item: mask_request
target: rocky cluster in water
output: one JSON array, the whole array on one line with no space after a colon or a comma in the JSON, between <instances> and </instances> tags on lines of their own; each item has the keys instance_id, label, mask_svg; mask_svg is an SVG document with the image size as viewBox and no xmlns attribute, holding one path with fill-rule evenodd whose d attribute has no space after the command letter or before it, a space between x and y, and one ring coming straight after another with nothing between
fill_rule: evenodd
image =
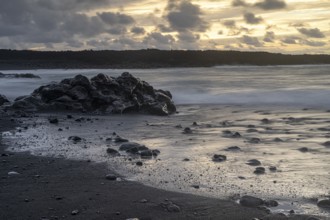
<instances>
[{"instance_id":1,"label":"rocky cluster in water","mask_svg":"<svg viewBox=\"0 0 330 220\"><path fill-rule=\"evenodd\" d=\"M78 75L73 78L65 79L58 83L54 83L40 87L34 91L31 95L19 97L13 102L10 108L15 110L36 111L74 111L100 113L139 113L157 115L168 115L176 112L176 108L172 100L172 94L168 91L158 90L154 88L146 82L136 78L127 72L116 78L107 76L108 75L100 74L90 79L82 75Z\"/></svg>"}]
</instances>

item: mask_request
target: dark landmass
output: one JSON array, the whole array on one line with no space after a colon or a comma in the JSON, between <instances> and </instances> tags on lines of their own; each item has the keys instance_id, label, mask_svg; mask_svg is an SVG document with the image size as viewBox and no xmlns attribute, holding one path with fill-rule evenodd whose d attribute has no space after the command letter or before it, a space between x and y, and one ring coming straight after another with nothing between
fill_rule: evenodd
<instances>
[{"instance_id":1,"label":"dark landmass","mask_svg":"<svg viewBox=\"0 0 330 220\"><path fill-rule=\"evenodd\" d=\"M90 50L80 51L32 51L24 50L20 51L14 50L0 50L0 69L52 69L56 68L63 69L86 68L156 68L179 67L208 67L220 65L289 65L312 64L330 64L330 55L291 55L275 53L261 52L220 51L211 50L205 51L188 51L176 50L168 51L153 49L147 49L145 50L113 51L106 50L104 51L94 51Z\"/></svg>"},{"instance_id":2,"label":"dark landmass","mask_svg":"<svg viewBox=\"0 0 330 220\"><path fill-rule=\"evenodd\" d=\"M40 76L35 75L31 73L24 73L20 74L16 73L12 74L5 74L0 72L0 78L36 78L40 79Z\"/></svg>"},{"instance_id":3,"label":"dark landmass","mask_svg":"<svg viewBox=\"0 0 330 220\"><path fill-rule=\"evenodd\" d=\"M291 219L296 220L327 219L325 218L312 218L307 216L295 215L288 216L267 214L265 210L240 206L233 201L228 201L166 191L145 186L138 183L124 180L115 182L113 178L105 178L109 174L119 176L114 172L108 169L105 164L97 164L87 161L75 161L58 158L54 158L33 156L28 153L12 153L5 150L8 146L4 146L0 137L0 157L1 161L0 172L0 219L8 220L63 219L122 219L137 218L141 220L145 219L231 219L235 220L258 219L270 220ZM21 124L19 117L12 118L0 113L0 132L14 129L16 125L27 126Z\"/></svg>"}]
</instances>

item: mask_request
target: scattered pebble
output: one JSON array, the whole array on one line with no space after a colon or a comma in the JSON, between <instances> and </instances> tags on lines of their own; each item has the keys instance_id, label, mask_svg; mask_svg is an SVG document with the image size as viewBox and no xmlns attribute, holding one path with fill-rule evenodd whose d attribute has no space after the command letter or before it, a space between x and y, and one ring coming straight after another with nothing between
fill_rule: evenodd
<instances>
[{"instance_id":1,"label":"scattered pebble","mask_svg":"<svg viewBox=\"0 0 330 220\"><path fill-rule=\"evenodd\" d=\"M309 149L306 147L302 147L298 149L300 152L304 153L309 152Z\"/></svg>"},{"instance_id":2,"label":"scattered pebble","mask_svg":"<svg viewBox=\"0 0 330 220\"><path fill-rule=\"evenodd\" d=\"M188 127L186 127L185 129L184 127L183 133L186 134L192 134L192 130Z\"/></svg>"},{"instance_id":3,"label":"scattered pebble","mask_svg":"<svg viewBox=\"0 0 330 220\"><path fill-rule=\"evenodd\" d=\"M18 175L21 174L15 171L11 171L7 173L9 174L7 175L12 176Z\"/></svg>"},{"instance_id":4,"label":"scattered pebble","mask_svg":"<svg viewBox=\"0 0 330 220\"><path fill-rule=\"evenodd\" d=\"M73 210L71 213L71 215L75 215L79 214L79 210Z\"/></svg>"},{"instance_id":5,"label":"scattered pebble","mask_svg":"<svg viewBox=\"0 0 330 220\"><path fill-rule=\"evenodd\" d=\"M254 173L259 175L260 174L265 174L265 168L263 167L256 167L255 171L254 172Z\"/></svg>"},{"instance_id":6,"label":"scattered pebble","mask_svg":"<svg viewBox=\"0 0 330 220\"><path fill-rule=\"evenodd\" d=\"M139 161L137 162L136 163L137 166L142 166L143 164L143 162Z\"/></svg>"},{"instance_id":7,"label":"scattered pebble","mask_svg":"<svg viewBox=\"0 0 330 220\"><path fill-rule=\"evenodd\" d=\"M245 164L252 166L257 166L261 165L261 162L258 160L256 159L252 159L250 160Z\"/></svg>"},{"instance_id":8,"label":"scattered pebble","mask_svg":"<svg viewBox=\"0 0 330 220\"><path fill-rule=\"evenodd\" d=\"M225 155L215 154L214 153L212 160L212 161L217 162L222 162L227 160L227 157Z\"/></svg>"},{"instance_id":9,"label":"scattered pebble","mask_svg":"<svg viewBox=\"0 0 330 220\"><path fill-rule=\"evenodd\" d=\"M250 196L244 196L239 200L241 201L239 201L242 206L251 207L256 207L260 206L264 204L264 201L261 199L256 197Z\"/></svg>"},{"instance_id":10,"label":"scattered pebble","mask_svg":"<svg viewBox=\"0 0 330 220\"><path fill-rule=\"evenodd\" d=\"M117 180L117 176L113 174L107 174L106 177L107 180L113 181Z\"/></svg>"}]
</instances>

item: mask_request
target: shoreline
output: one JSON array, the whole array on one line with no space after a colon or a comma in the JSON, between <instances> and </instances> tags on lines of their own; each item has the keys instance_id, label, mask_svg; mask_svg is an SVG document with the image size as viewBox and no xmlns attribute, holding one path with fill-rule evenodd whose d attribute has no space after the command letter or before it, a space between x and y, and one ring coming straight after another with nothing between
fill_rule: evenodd
<instances>
[{"instance_id":1,"label":"shoreline","mask_svg":"<svg viewBox=\"0 0 330 220\"><path fill-rule=\"evenodd\" d=\"M0 215L1 219L45 219L126 219L130 218L147 219L249 219L257 218L268 219L308 219L308 216L294 215L287 217L278 214L268 215L265 211L241 206L232 201L221 200L187 194L166 191L146 186L136 182L126 181L110 181L105 178L106 175L113 172L107 169L105 165L84 161L77 161L55 158L33 156L27 153L11 153L5 150L6 146L0 145L2 164L0 174L1 178L0 191L1 202L0 207L2 211ZM7 118L0 117L1 121L0 132L6 131L14 128L15 124ZM181 208L179 212L168 211L168 203L172 203ZM21 173L16 176L7 176L10 171ZM74 214L76 209L79 213Z\"/></svg>"},{"instance_id":2,"label":"shoreline","mask_svg":"<svg viewBox=\"0 0 330 220\"><path fill-rule=\"evenodd\" d=\"M126 219L130 218L147 219L251 219L255 218L270 219L309 219L309 216L295 215L285 216L277 214L269 215L263 210L243 207L233 201L216 199L188 194L167 191L146 186L137 182L127 181L109 181L104 177L108 174L113 172L104 165L86 161L78 161L56 158L33 156L28 153L10 153L6 151L6 146L0 143L0 150L2 164L0 174L1 178L0 191L0 201L7 201L0 203L1 210L6 210L0 214L1 219L46 219ZM9 119L0 116L1 120L0 132L14 129L16 124ZM168 205L173 203L179 207L179 212L168 209ZM10 171L21 173L16 176L7 176ZM77 210L77 214L72 214ZM323 217L319 219L328 219Z\"/></svg>"}]
</instances>

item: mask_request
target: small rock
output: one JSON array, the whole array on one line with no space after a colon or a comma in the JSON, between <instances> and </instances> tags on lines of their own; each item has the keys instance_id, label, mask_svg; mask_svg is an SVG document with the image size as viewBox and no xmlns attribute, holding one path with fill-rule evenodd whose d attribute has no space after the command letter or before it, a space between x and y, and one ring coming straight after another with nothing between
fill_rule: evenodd
<instances>
[{"instance_id":1,"label":"small rock","mask_svg":"<svg viewBox=\"0 0 330 220\"><path fill-rule=\"evenodd\" d=\"M310 150L306 147L302 147L298 149L300 152L305 153L309 151Z\"/></svg>"},{"instance_id":2,"label":"small rock","mask_svg":"<svg viewBox=\"0 0 330 220\"><path fill-rule=\"evenodd\" d=\"M241 148L237 146L233 146L229 147L226 149L224 150L229 151L241 151Z\"/></svg>"},{"instance_id":3,"label":"small rock","mask_svg":"<svg viewBox=\"0 0 330 220\"><path fill-rule=\"evenodd\" d=\"M7 175L12 176L19 175L21 174L15 171L11 171L7 173L9 174Z\"/></svg>"},{"instance_id":4,"label":"small rock","mask_svg":"<svg viewBox=\"0 0 330 220\"><path fill-rule=\"evenodd\" d=\"M72 119L74 117L71 115L67 115L67 119Z\"/></svg>"},{"instance_id":5,"label":"small rock","mask_svg":"<svg viewBox=\"0 0 330 220\"><path fill-rule=\"evenodd\" d=\"M270 171L275 172L277 171L277 167L273 166L270 166L269 169Z\"/></svg>"},{"instance_id":6,"label":"small rock","mask_svg":"<svg viewBox=\"0 0 330 220\"><path fill-rule=\"evenodd\" d=\"M112 155L113 156L119 156L120 155L118 151L114 149L110 148L106 148L108 149L106 150L108 154Z\"/></svg>"},{"instance_id":7,"label":"small rock","mask_svg":"<svg viewBox=\"0 0 330 220\"><path fill-rule=\"evenodd\" d=\"M330 141L328 141L322 144L323 145L328 148L330 148Z\"/></svg>"},{"instance_id":8,"label":"small rock","mask_svg":"<svg viewBox=\"0 0 330 220\"><path fill-rule=\"evenodd\" d=\"M185 158L182 160L186 162L189 161L191 160L188 158Z\"/></svg>"},{"instance_id":9,"label":"small rock","mask_svg":"<svg viewBox=\"0 0 330 220\"><path fill-rule=\"evenodd\" d=\"M290 214L294 214L296 212L294 210L290 210L289 212Z\"/></svg>"},{"instance_id":10,"label":"small rock","mask_svg":"<svg viewBox=\"0 0 330 220\"><path fill-rule=\"evenodd\" d=\"M274 138L274 140L272 141L277 142L282 142L284 141L280 138Z\"/></svg>"},{"instance_id":11,"label":"small rock","mask_svg":"<svg viewBox=\"0 0 330 220\"><path fill-rule=\"evenodd\" d=\"M59 122L60 121L56 118L50 118L48 119L49 123L54 124L58 124Z\"/></svg>"},{"instance_id":12,"label":"small rock","mask_svg":"<svg viewBox=\"0 0 330 220\"><path fill-rule=\"evenodd\" d=\"M113 139L115 143L119 143L128 142L128 139L123 138L117 135L114 139Z\"/></svg>"},{"instance_id":13,"label":"small rock","mask_svg":"<svg viewBox=\"0 0 330 220\"><path fill-rule=\"evenodd\" d=\"M198 185L192 185L193 188L198 189L201 187Z\"/></svg>"},{"instance_id":14,"label":"small rock","mask_svg":"<svg viewBox=\"0 0 330 220\"><path fill-rule=\"evenodd\" d=\"M330 199L324 199L326 200L322 200L318 201L317 206L322 207L320 208L325 208L330 209Z\"/></svg>"},{"instance_id":15,"label":"small rock","mask_svg":"<svg viewBox=\"0 0 330 220\"><path fill-rule=\"evenodd\" d=\"M233 133L231 137L234 138L240 138L241 136L242 135L238 132L235 132L234 135Z\"/></svg>"},{"instance_id":16,"label":"small rock","mask_svg":"<svg viewBox=\"0 0 330 220\"><path fill-rule=\"evenodd\" d=\"M262 123L267 124L271 123L271 121L269 119L265 118L261 120Z\"/></svg>"},{"instance_id":17,"label":"small rock","mask_svg":"<svg viewBox=\"0 0 330 220\"><path fill-rule=\"evenodd\" d=\"M67 139L73 141L74 143L78 143L78 142L82 141L82 138L77 136L71 136Z\"/></svg>"},{"instance_id":18,"label":"small rock","mask_svg":"<svg viewBox=\"0 0 330 220\"><path fill-rule=\"evenodd\" d=\"M73 210L71 213L71 215L75 215L79 214L79 210Z\"/></svg>"},{"instance_id":19,"label":"small rock","mask_svg":"<svg viewBox=\"0 0 330 220\"><path fill-rule=\"evenodd\" d=\"M227 157L224 155L217 154L213 155L212 161L213 160L215 162L221 162L226 161Z\"/></svg>"},{"instance_id":20,"label":"small rock","mask_svg":"<svg viewBox=\"0 0 330 220\"><path fill-rule=\"evenodd\" d=\"M152 154L155 158L156 157L160 154L160 151L156 149L154 150L152 150Z\"/></svg>"},{"instance_id":21,"label":"small rock","mask_svg":"<svg viewBox=\"0 0 330 220\"><path fill-rule=\"evenodd\" d=\"M259 131L256 129L250 128L252 129L248 129L246 132L250 133L257 132Z\"/></svg>"},{"instance_id":22,"label":"small rock","mask_svg":"<svg viewBox=\"0 0 330 220\"><path fill-rule=\"evenodd\" d=\"M150 158L154 155L153 154L151 150L144 150L140 152L141 159L142 158Z\"/></svg>"},{"instance_id":23,"label":"small rock","mask_svg":"<svg viewBox=\"0 0 330 220\"><path fill-rule=\"evenodd\" d=\"M193 122L192 125L193 126L198 126L197 122Z\"/></svg>"},{"instance_id":24,"label":"small rock","mask_svg":"<svg viewBox=\"0 0 330 220\"><path fill-rule=\"evenodd\" d=\"M252 159L250 160L245 164L252 166L257 166L261 165L261 162L258 160L256 159Z\"/></svg>"},{"instance_id":25,"label":"small rock","mask_svg":"<svg viewBox=\"0 0 330 220\"><path fill-rule=\"evenodd\" d=\"M277 207L279 204L277 201L273 200L268 200L264 202L267 207Z\"/></svg>"},{"instance_id":26,"label":"small rock","mask_svg":"<svg viewBox=\"0 0 330 220\"><path fill-rule=\"evenodd\" d=\"M142 199L141 198L140 203L147 203L149 201L146 199Z\"/></svg>"},{"instance_id":27,"label":"small rock","mask_svg":"<svg viewBox=\"0 0 330 220\"><path fill-rule=\"evenodd\" d=\"M188 127L186 127L183 131L184 134L192 134L192 130Z\"/></svg>"},{"instance_id":28,"label":"small rock","mask_svg":"<svg viewBox=\"0 0 330 220\"><path fill-rule=\"evenodd\" d=\"M167 211L170 212L180 212L181 210L181 209L178 205L171 203L167 205Z\"/></svg>"},{"instance_id":29,"label":"small rock","mask_svg":"<svg viewBox=\"0 0 330 220\"><path fill-rule=\"evenodd\" d=\"M253 138L249 139L250 144L251 143L256 143L254 144L260 143L261 140L258 138Z\"/></svg>"},{"instance_id":30,"label":"small rock","mask_svg":"<svg viewBox=\"0 0 330 220\"><path fill-rule=\"evenodd\" d=\"M137 162L136 163L137 166L142 166L143 164L143 162L139 161Z\"/></svg>"},{"instance_id":31,"label":"small rock","mask_svg":"<svg viewBox=\"0 0 330 220\"><path fill-rule=\"evenodd\" d=\"M242 206L251 207L256 207L260 206L264 204L264 201L261 199L256 197L250 196L244 196L239 200L241 201L239 201Z\"/></svg>"},{"instance_id":32,"label":"small rock","mask_svg":"<svg viewBox=\"0 0 330 220\"><path fill-rule=\"evenodd\" d=\"M253 172L258 175L261 174L265 174L265 168L263 167L256 167L255 171Z\"/></svg>"},{"instance_id":33,"label":"small rock","mask_svg":"<svg viewBox=\"0 0 330 220\"><path fill-rule=\"evenodd\" d=\"M107 174L106 177L107 180L113 181L117 180L117 176L113 174Z\"/></svg>"}]
</instances>

